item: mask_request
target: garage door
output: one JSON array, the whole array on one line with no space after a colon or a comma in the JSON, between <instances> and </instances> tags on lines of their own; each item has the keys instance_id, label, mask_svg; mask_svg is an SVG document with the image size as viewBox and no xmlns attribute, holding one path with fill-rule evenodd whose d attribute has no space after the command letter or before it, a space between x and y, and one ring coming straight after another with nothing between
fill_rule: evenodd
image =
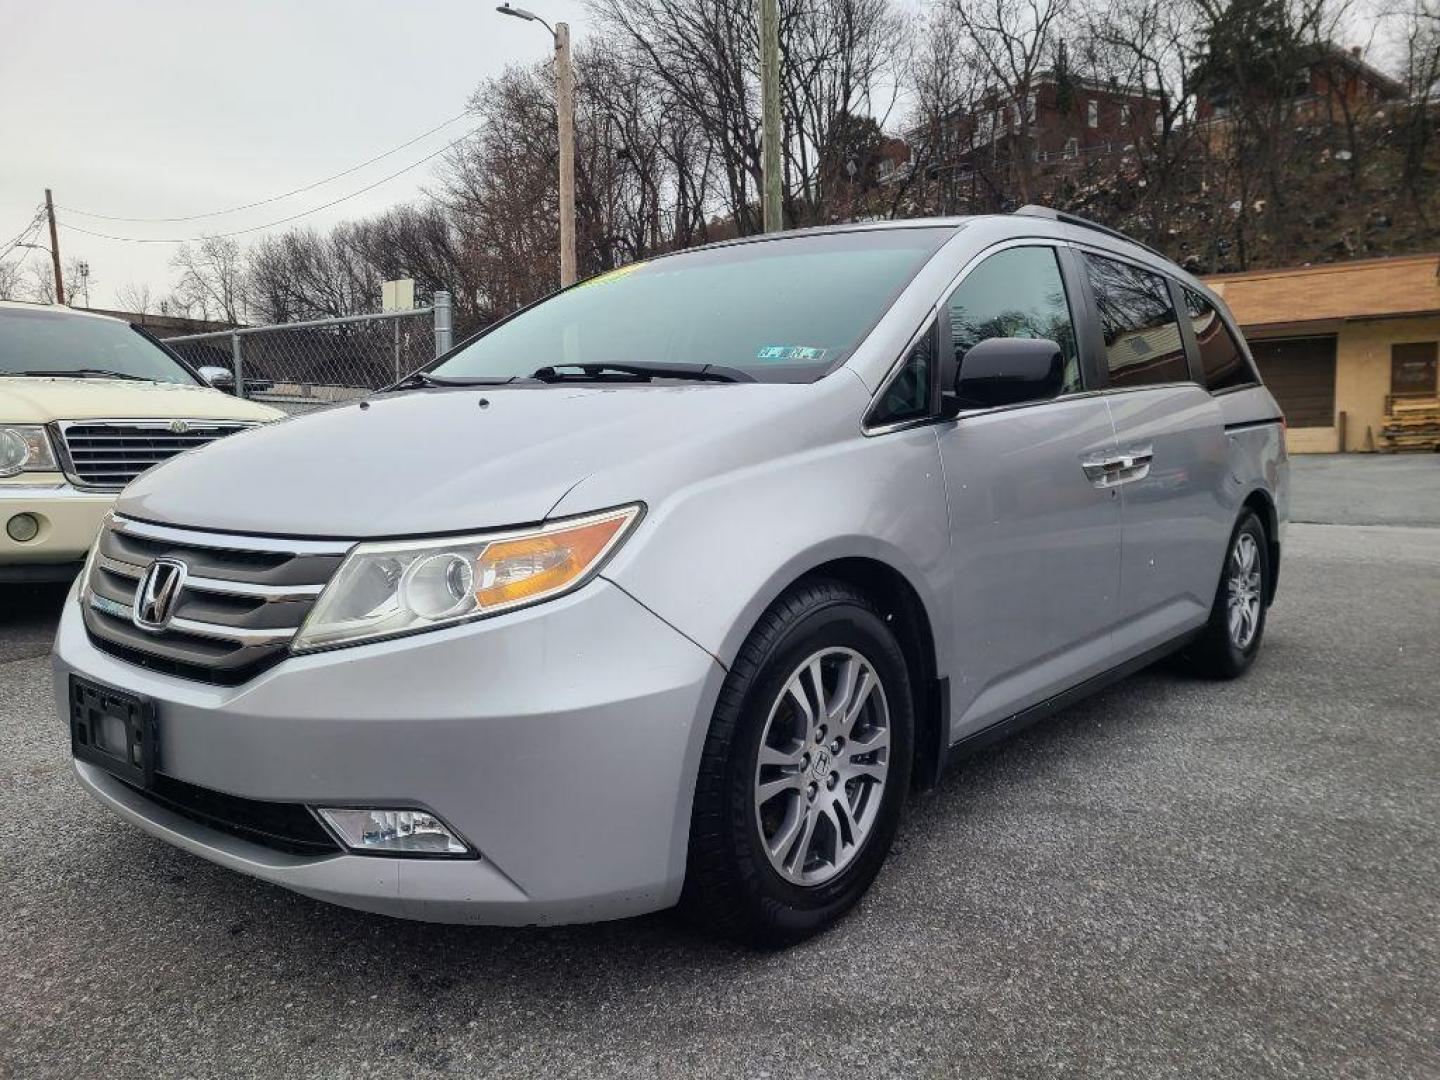
<instances>
[{"instance_id":1,"label":"garage door","mask_svg":"<svg viewBox=\"0 0 1440 1080\"><path fill-rule=\"evenodd\" d=\"M1331 427L1335 422L1336 337L1319 337L1250 341L1263 380L1277 400L1290 428Z\"/></svg>"}]
</instances>

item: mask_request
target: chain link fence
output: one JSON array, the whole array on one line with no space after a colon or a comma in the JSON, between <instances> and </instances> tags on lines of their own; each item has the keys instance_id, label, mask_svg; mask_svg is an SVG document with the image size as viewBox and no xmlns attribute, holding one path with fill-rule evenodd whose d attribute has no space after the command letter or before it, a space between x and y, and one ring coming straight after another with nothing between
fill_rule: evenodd
<instances>
[{"instance_id":1,"label":"chain link fence","mask_svg":"<svg viewBox=\"0 0 1440 1080\"><path fill-rule=\"evenodd\" d=\"M231 377L236 395L270 404L291 414L312 411L354 399L394 383L450 349L452 332L450 294L437 291L433 306L406 311L245 328L165 338L164 343L197 368L220 368Z\"/></svg>"}]
</instances>

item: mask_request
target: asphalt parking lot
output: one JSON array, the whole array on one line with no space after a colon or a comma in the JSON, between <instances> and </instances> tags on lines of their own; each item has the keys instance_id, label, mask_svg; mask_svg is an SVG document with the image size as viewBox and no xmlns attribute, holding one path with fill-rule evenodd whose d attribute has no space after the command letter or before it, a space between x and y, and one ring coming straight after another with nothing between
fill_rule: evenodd
<instances>
[{"instance_id":1,"label":"asphalt parking lot","mask_svg":"<svg viewBox=\"0 0 1440 1080\"><path fill-rule=\"evenodd\" d=\"M291 1076L844 1076L1423 1077L1440 1069L1440 457L1301 460L1281 587L1260 661L1244 681L1215 685L1154 668L974 759L912 805L886 872L858 910L833 932L785 954L756 954L705 939L667 915L598 926L523 931L419 925L341 910L232 874L143 836L91 805L71 776L66 733L51 714L46 650L60 591L14 590L0 600L0 1074L18 1077Z\"/></svg>"}]
</instances>

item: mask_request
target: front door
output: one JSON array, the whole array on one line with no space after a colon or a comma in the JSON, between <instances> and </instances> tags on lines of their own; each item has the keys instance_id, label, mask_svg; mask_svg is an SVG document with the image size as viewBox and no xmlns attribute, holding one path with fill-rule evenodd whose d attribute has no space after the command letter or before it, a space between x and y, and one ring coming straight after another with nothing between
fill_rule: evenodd
<instances>
[{"instance_id":1,"label":"front door","mask_svg":"<svg viewBox=\"0 0 1440 1080\"><path fill-rule=\"evenodd\" d=\"M978 731L1104 670L1110 663L1109 634L1117 613L1121 535L1120 501L1117 489L1096 475L1096 462L1115 458L1116 442L1105 397L1086 395L1072 313L1074 281L1068 289L1055 248L1019 245L993 253L964 277L945 305L958 362L975 343L989 337L1033 337L1057 340L1068 358L1065 394L1053 401L962 414L937 430L948 493L955 569L951 671L952 741Z\"/></svg>"}]
</instances>

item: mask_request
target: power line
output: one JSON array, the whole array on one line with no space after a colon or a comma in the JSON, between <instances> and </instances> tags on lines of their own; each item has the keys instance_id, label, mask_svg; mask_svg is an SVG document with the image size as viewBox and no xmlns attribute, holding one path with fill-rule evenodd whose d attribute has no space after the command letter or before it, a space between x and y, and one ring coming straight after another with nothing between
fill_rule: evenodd
<instances>
[{"instance_id":1,"label":"power line","mask_svg":"<svg viewBox=\"0 0 1440 1080\"><path fill-rule=\"evenodd\" d=\"M140 238L110 234L91 230L61 221L61 226L68 230L90 236L104 239L144 244L157 243L187 243L217 237L228 237L257 232L294 221L337 205L367 192L393 179L422 165L478 133L477 128L415 162L355 191L308 210L264 224L241 229L181 238Z\"/></svg>"},{"instance_id":2,"label":"power line","mask_svg":"<svg viewBox=\"0 0 1440 1080\"><path fill-rule=\"evenodd\" d=\"M8 256L15 248L28 239L29 235L33 233L41 222L44 216L44 206L37 206L35 213L30 221L15 237L0 246L0 259Z\"/></svg>"},{"instance_id":3,"label":"power line","mask_svg":"<svg viewBox=\"0 0 1440 1080\"><path fill-rule=\"evenodd\" d=\"M252 202L200 214L170 217L131 217L100 214L62 206L56 208L67 213L101 220L125 222L179 222L196 220L228 214L265 205L306 192L335 180L342 178L409 147L466 116L468 110L450 118L409 140L369 159L340 172L295 189Z\"/></svg>"}]
</instances>

